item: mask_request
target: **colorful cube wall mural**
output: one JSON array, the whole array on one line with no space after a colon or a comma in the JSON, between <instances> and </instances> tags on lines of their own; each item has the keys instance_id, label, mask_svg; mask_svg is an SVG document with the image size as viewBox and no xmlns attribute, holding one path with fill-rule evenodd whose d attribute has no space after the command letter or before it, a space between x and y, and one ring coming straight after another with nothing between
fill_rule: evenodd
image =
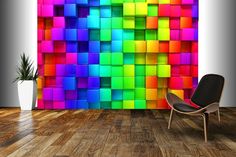
<instances>
[{"instance_id":1,"label":"colorful cube wall mural","mask_svg":"<svg viewBox=\"0 0 236 157\"><path fill-rule=\"evenodd\" d=\"M38 66L40 74L38 81L38 109L167 109L168 107L164 97L167 92L173 92L183 99L188 100L197 84L198 70L198 0L38 0Z\"/></svg>"}]
</instances>

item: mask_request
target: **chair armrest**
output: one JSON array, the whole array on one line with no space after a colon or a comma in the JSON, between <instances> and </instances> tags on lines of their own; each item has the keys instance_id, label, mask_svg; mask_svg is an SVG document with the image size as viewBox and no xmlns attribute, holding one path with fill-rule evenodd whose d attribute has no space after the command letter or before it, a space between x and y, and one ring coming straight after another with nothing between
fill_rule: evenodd
<instances>
[{"instance_id":1,"label":"chair armrest","mask_svg":"<svg viewBox=\"0 0 236 157\"><path fill-rule=\"evenodd\" d=\"M190 105L176 95L172 93L167 93L166 95L166 99L170 107L173 108L173 105L176 103L182 103L188 105Z\"/></svg>"}]
</instances>

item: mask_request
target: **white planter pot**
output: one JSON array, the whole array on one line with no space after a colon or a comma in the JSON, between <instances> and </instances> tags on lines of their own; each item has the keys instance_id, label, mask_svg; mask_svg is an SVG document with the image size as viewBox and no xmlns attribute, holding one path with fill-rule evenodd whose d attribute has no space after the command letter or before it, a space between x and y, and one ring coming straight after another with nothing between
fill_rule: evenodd
<instances>
[{"instance_id":1,"label":"white planter pot","mask_svg":"<svg viewBox=\"0 0 236 157\"><path fill-rule=\"evenodd\" d=\"M29 80L25 80L27 81L18 81L18 93L19 99L21 110L31 110L35 108L36 100L37 90L37 86L35 81Z\"/></svg>"}]
</instances>

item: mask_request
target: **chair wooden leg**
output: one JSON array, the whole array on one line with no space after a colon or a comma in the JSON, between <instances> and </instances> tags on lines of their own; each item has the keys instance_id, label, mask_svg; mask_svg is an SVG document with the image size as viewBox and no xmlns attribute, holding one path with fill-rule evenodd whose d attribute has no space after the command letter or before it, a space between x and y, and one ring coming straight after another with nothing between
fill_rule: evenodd
<instances>
[{"instance_id":1,"label":"chair wooden leg","mask_svg":"<svg viewBox=\"0 0 236 157\"><path fill-rule=\"evenodd\" d=\"M205 142L207 142L207 137L208 127L209 115L206 113L205 113L201 116L203 117L204 125L204 134Z\"/></svg>"},{"instance_id":2,"label":"chair wooden leg","mask_svg":"<svg viewBox=\"0 0 236 157\"><path fill-rule=\"evenodd\" d=\"M174 110L172 108L171 111L168 124L168 129L170 129L172 121L173 115Z\"/></svg>"},{"instance_id":3,"label":"chair wooden leg","mask_svg":"<svg viewBox=\"0 0 236 157\"><path fill-rule=\"evenodd\" d=\"M217 112L218 116L218 120L220 123L221 118L220 120L220 110L218 108Z\"/></svg>"}]
</instances>

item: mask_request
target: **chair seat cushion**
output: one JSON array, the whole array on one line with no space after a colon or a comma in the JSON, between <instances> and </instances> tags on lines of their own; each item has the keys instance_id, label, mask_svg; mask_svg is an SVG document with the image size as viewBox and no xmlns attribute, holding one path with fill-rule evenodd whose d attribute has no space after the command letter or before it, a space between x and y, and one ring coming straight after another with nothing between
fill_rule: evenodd
<instances>
[{"instance_id":1,"label":"chair seat cushion","mask_svg":"<svg viewBox=\"0 0 236 157\"><path fill-rule=\"evenodd\" d=\"M173 104L174 109L175 109L182 112L191 112L199 110L198 109L187 104L181 103L177 103Z\"/></svg>"}]
</instances>

